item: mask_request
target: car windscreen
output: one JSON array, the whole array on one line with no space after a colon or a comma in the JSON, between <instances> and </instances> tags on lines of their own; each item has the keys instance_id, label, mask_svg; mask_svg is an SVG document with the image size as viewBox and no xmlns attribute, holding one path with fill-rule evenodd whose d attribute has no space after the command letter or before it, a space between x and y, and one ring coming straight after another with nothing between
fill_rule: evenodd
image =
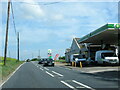
<instances>
[{"instance_id":1,"label":"car windscreen","mask_svg":"<svg viewBox=\"0 0 120 90\"><path fill-rule=\"evenodd\" d=\"M104 53L100 54L102 55L102 58L109 57L116 57L115 53L111 53L113 52L109 53Z\"/></svg>"}]
</instances>

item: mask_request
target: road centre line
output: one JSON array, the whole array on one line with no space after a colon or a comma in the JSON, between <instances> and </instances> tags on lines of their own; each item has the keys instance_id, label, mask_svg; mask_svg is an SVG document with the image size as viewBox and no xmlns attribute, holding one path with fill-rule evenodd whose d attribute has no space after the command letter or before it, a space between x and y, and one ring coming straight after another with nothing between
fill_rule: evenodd
<instances>
[{"instance_id":1,"label":"road centre line","mask_svg":"<svg viewBox=\"0 0 120 90\"><path fill-rule=\"evenodd\" d=\"M50 73L46 71L47 74L53 77L55 76Z\"/></svg>"},{"instance_id":2,"label":"road centre line","mask_svg":"<svg viewBox=\"0 0 120 90\"><path fill-rule=\"evenodd\" d=\"M82 83L78 82L74 80L72 80L73 82L82 86L89 89L94 90L96 90Z\"/></svg>"},{"instance_id":3,"label":"road centre line","mask_svg":"<svg viewBox=\"0 0 120 90\"><path fill-rule=\"evenodd\" d=\"M69 87L70 88L74 89L74 87L67 83L63 81L60 82L62 83Z\"/></svg>"},{"instance_id":4,"label":"road centre line","mask_svg":"<svg viewBox=\"0 0 120 90\"><path fill-rule=\"evenodd\" d=\"M43 67L41 65L38 66Z\"/></svg>"},{"instance_id":5,"label":"road centre line","mask_svg":"<svg viewBox=\"0 0 120 90\"><path fill-rule=\"evenodd\" d=\"M49 70L48 68L44 67L44 69Z\"/></svg>"},{"instance_id":6,"label":"road centre line","mask_svg":"<svg viewBox=\"0 0 120 90\"><path fill-rule=\"evenodd\" d=\"M54 73L62 77L63 75L54 71L51 71Z\"/></svg>"},{"instance_id":7,"label":"road centre line","mask_svg":"<svg viewBox=\"0 0 120 90\"><path fill-rule=\"evenodd\" d=\"M43 69L41 67L40 69L43 71Z\"/></svg>"}]
</instances>

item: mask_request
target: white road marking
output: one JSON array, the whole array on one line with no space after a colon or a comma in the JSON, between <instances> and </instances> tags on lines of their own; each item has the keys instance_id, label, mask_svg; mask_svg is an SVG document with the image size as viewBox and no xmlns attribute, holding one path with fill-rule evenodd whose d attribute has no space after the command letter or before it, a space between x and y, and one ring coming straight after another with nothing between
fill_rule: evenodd
<instances>
[{"instance_id":1,"label":"white road marking","mask_svg":"<svg viewBox=\"0 0 120 90\"><path fill-rule=\"evenodd\" d=\"M0 85L0 87L1 89L3 85L15 74L18 69L20 69L21 66L27 62L25 62L19 66L9 77L9 78Z\"/></svg>"},{"instance_id":2,"label":"white road marking","mask_svg":"<svg viewBox=\"0 0 120 90\"><path fill-rule=\"evenodd\" d=\"M63 81L60 82L62 83L69 87L70 88L74 89L74 87L67 83Z\"/></svg>"},{"instance_id":3,"label":"white road marking","mask_svg":"<svg viewBox=\"0 0 120 90\"><path fill-rule=\"evenodd\" d=\"M41 67L40 69L43 71L43 69Z\"/></svg>"},{"instance_id":4,"label":"white road marking","mask_svg":"<svg viewBox=\"0 0 120 90\"><path fill-rule=\"evenodd\" d=\"M81 83L74 80L72 80L73 82L82 86L89 89L94 90L96 90L86 85Z\"/></svg>"},{"instance_id":5,"label":"white road marking","mask_svg":"<svg viewBox=\"0 0 120 90\"><path fill-rule=\"evenodd\" d=\"M87 73L94 73L107 71L119 71L116 69L104 69L106 70L102 70L90 71Z\"/></svg>"},{"instance_id":6,"label":"white road marking","mask_svg":"<svg viewBox=\"0 0 120 90\"><path fill-rule=\"evenodd\" d=\"M54 73L62 77L63 75L54 71L51 71Z\"/></svg>"},{"instance_id":7,"label":"white road marking","mask_svg":"<svg viewBox=\"0 0 120 90\"><path fill-rule=\"evenodd\" d=\"M84 88L86 87L82 87L78 86L78 87L75 88Z\"/></svg>"},{"instance_id":8,"label":"white road marking","mask_svg":"<svg viewBox=\"0 0 120 90\"><path fill-rule=\"evenodd\" d=\"M67 68L64 69L71 70L73 69Z\"/></svg>"},{"instance_id":9,"label":"white road marking","mask_svg":"<svg viewBox=\"0 0 120 90\"><path fill-rule=\"evenodd\" d=\"M44 67L44 69L49 70L48 68Z\"/></svg>"},{"instance_id":10,"label":"white road marking","mask_svg":"<svg viewBox=\"0 0 120 90\"><path fill-rule=\"evenodd\" d=\"M43 67L41 65L38 66Z\"/></svg>"},{"instance_id":11,"label":"white road marking","mask_svg":"<svg viewBox=\"0 0 120 90\"><path fill-rule=\"evenodd\" d=\"M53 77L55 76L50 73L46 71L47 74Z\"/></svg>"}]
</instances>

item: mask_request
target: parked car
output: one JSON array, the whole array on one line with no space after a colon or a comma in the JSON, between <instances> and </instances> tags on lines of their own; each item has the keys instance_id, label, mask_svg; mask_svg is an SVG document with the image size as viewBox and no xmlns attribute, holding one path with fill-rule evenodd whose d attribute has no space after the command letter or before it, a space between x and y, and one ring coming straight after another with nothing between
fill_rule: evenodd
<instances>
[{"instance_id":1,"label":"parked car","mask_svg":"<svg viewBox=\"0 0 120 90\"><path fill-rule=\"evenodd\" d=\"M45 59L44 58L43 65L44 66L54 66L54 60L49 58Z\"/></svg>"},{"instance_id":2,"label":"parked car","mask_svg":"<svg viewBox=\"0 0 120 90\"><path fill-rule=\"evenodd\" d=\"M105 64L103 65L108 64L119 64L119 60L117 56L114 51L110 50L101 50L96 52L95 60L97 64Z\"/></svg>"}]
</instances>

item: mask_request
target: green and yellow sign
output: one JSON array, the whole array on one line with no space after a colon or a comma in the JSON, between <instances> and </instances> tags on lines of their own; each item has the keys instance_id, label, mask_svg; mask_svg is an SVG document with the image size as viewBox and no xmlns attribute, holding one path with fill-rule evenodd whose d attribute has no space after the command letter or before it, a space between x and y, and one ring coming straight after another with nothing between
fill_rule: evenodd
<instances>
[{"instance_id":1,"label":"green and yellow sign","mask_svg":"<svg viewBox=\"0 0 120 90\"><path fill-rule=\"evenodd\" d=\"M120 28L120 24L108 24L108 28L116 28L116 29Z\"/></svg>"}]
</instances>

